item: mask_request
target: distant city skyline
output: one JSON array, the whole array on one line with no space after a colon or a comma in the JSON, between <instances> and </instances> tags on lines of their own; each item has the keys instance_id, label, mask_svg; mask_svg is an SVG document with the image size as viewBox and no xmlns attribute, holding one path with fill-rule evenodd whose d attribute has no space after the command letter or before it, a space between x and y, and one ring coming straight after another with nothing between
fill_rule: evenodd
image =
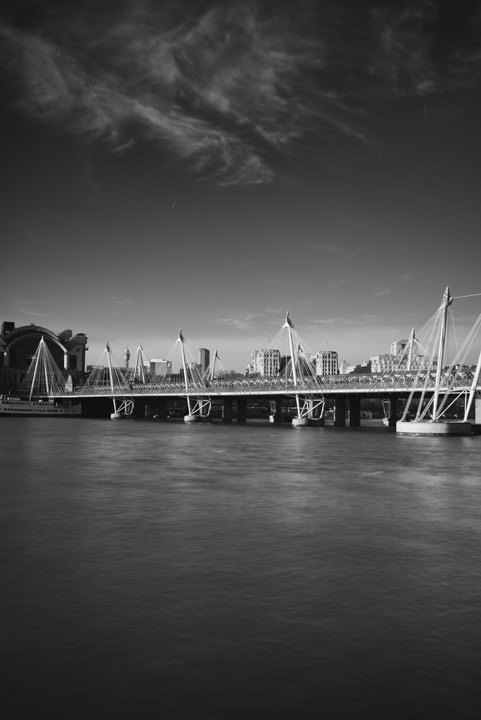
<instances>
[{"instance_id":1,"label":"distant city skyline","mask_svg":"<svg viewBox=\"0 0 481 720\"><path fill-rule=\"evenodd\" d=\"M4 184L0 230L2 242L0 316L19 325L34 322L59 332L69 326L88 334L88 364L97 363L107 340L120 363L127 345L133 353L140 343L150 358L167 358L181 328L194 355L203 347L218 351L224 367L243 370L254 348L269 347L288 311L312 350L337 350L340 363L357 364L388 351L392 342L423 326L438 306L447 284L455 296L481 292L479 162L481 155L481 3L341 1L253 2L112 2L68 8L54 0L4 0L0 9L2 115L0 141ZM452 304L461 337L480 310L479 298Z\"/></svg>"},{"instance_id":2,"label":"distant city skyline","mask_svg":"<svg viewBox=\"0 0 481 720\"><path fill-rule=\"evenodd\" d=\"M212 359L217 352L218 362L224 369L243 371L251 365L254 353L276 349L273 345L282 333L282 324L278 323L277 330L271 330L271 336L262 342L258 335L250 335L245 331L237 337L230 338L224 347L206 347L207 343L202 343L202 338L187 339L184 332L185 347L190 361L201 363L204 350L204 366L210 352ZM113 343L109 340L103 341L101 337L95 339L92 346L91 335L82 328L88 338L88 346L86 352L86 364L91 365L100 364L104 357L105 347L108 342L112 355L119 366L125 364L125 358L128 353L130 362L136 357L138 346L142 346L144 356L152 363L168 362L173 368L182 362L177 342L178 330L174 338L167 338L163 335L150 337L150 344L146 345L145 341L132 343ZM350 367L368 362L374 358L390 357L396 349L399 353L408 341L386 337L386 342L381 351L362 355L362 348L372 347L381 334L371 331L371 335L365 338L365 342L357 346L350 343L348 331L336 333L339 338L338 346L317 344L303 333L304 328L296 323L296 329L301 336L308 355L313 358L320 353L334 354L338 356L339 367L343 364ZM462 334L455 340L459 344L464 338L464 332L469 330L475 318L469 314L459 315L458 331ZM60 335L70 331L65 328L61 330L40 323L16 322L9 319L17 328L24 325L42 326ZM472 351L472 361L475 362L475 353L481 351L476 341ZM284 338L284 355L290 354ZM339 352L336 347L345 347L345 353ZM257 338L259 349L252 348ZM476 302L470 302L471 309ZM161 361L155 358L162 356ZM274 325L272 319L269 324ZM353 338L357 337L354 332Z\"/></svg>"}]
</instances>

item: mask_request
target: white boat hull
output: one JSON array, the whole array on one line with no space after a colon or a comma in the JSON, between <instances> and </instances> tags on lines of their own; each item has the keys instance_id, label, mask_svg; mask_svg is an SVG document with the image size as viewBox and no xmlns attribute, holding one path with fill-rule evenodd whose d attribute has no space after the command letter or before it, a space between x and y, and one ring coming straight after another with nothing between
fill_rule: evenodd
<instances>
[{"instance_id":1,"label":"white boat hull","mask_svg":"<svg viewBox=\"0 0 481 720\"><path fill-rule=\"evenodd\" d=\"M81 405L67 406L59 405L55 403L32 400L22 400L18 398L5 398L0 401L0 416L35 416L40 417L44 416L53 417L63 417L80 416L82 413Z\"/></svg>"}]
</instances>

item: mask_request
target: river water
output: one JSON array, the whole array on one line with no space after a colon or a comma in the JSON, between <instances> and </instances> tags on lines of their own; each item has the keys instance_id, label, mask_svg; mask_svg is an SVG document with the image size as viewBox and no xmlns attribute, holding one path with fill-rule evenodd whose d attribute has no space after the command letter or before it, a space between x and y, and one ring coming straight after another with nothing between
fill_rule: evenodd
<instances>
[{"instance_id":1,"label":"river water","mask_svg":"<svg viewBox=\"0 0 481 720\"><path fill-rule=\"evenodd\" d=\"M0 418L1 478L1 633L2 684L14 709L7 717L52 717L275 718L477 718L481 716L481 520L480 437L446 438L399 437L382 429L289 428L253 422L242 426L53 418Z\"/></svg>"}]
</instances>

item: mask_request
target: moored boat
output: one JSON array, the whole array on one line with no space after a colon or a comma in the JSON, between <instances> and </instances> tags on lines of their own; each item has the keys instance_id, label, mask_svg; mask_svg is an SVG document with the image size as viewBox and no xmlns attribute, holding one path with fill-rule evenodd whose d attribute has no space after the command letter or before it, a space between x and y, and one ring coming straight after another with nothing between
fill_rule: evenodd
<instances>
[{"instance_id":1,"label":"moored boat","mask_svg":"<svg viewBox=\"0 0 481 720\"><path fill-rule=\"evenodd\" d=\"M79 416L82 412L81 404L73 405L62 405L50 400L30 400L17 397L4 396L0 396L0 416Z\"/></svg>"}]
</instances>

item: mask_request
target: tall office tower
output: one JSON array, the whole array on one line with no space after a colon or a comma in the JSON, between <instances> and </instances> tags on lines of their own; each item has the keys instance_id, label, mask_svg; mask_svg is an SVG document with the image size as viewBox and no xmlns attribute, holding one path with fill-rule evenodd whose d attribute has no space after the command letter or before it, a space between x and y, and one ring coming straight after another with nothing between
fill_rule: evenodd
<instances>
[{"instance_id":1,"label":"tall office tower","mask_svg":"<svg viewBox=\"0 0 481 720\"><path fill-rule=\"evenodd\" d=\"M202 373L204 374L208 369L210 365L210 353L209 349L205 348L200 348L200 368Z\"/></svg>"}]
</instances>

